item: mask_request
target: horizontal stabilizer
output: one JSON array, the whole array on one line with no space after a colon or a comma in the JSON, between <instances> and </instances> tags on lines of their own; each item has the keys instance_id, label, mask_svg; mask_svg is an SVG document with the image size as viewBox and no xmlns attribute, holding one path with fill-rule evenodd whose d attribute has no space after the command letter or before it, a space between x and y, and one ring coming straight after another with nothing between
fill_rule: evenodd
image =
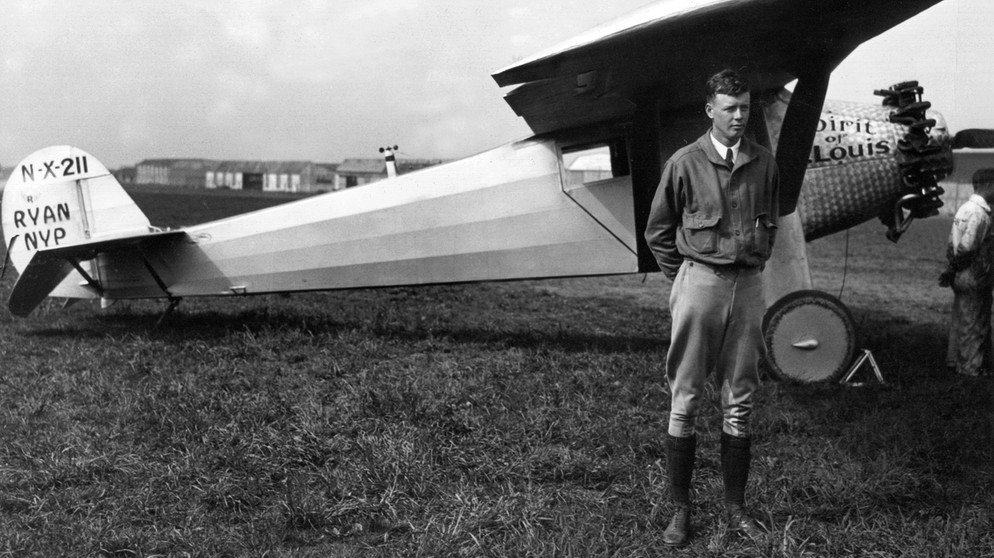
<instances>
[{"instance_id":1,"label":"horizontal stabilizer","mask_svg":"<svg viewBox=\"0 0 994 558\"><path fill-rule=\"evenodd\" d=\"M38 251L34 253L15 284L8 302L8 307L11 313L20 317L26 317L64 280L75 270L83 272L79 264L93 259L104 252L131 253L142 258L146 252L168 240L186 236L183 230L174 231L156 232L113 239L89 242ZM102 288L97 277L87 276L83 278L97 294L102 294Z\"/></svg>"},{"instance_id":2,"label":"horizontal stabilizer","mask_svg":"<svg viewBox=\"0 0 994 558\"><path fill-rule=\"evenodd\" d=\"M27 317L74 269L71 263L67 260L59 258L51 259L44 257L42 253L38 253L17 280L8 302L8 307L11 313L19 317Z\"/></svg>"}]
</instances>

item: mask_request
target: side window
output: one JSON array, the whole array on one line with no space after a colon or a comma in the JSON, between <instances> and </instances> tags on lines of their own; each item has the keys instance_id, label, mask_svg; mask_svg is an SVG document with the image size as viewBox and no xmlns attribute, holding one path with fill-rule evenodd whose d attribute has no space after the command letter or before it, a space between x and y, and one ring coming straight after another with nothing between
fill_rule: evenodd
<instances>
[{"instance_id":1,"label":"side window","mask_svg":"<svg viewBox=\"0 0 994 558\"><path fill-rule=\"evenodd\" d=\"M563 148L563 167L565 171L565 181L567 188L627 175L629 174L627 156L623 141L617 140L572 146Z\"/></svg>"}]
</instances>

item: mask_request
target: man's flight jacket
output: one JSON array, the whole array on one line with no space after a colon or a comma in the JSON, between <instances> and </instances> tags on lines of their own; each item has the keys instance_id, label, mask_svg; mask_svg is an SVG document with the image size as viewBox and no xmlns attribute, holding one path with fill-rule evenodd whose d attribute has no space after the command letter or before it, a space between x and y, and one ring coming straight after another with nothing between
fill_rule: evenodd
<instances>
[{"instance_id":1,"label":"man's flight jacket","mask_svg":"<svg viewBox=\"0 0 994 558\"><path fill-rule=\"evenodd\" d=\"M684 258L717 266L761 267L769 257L774 243L778 214L779 177L775 159L769 151L744 137L733 169L729 168L722 155L716 152L708 131L694 143L677 151L666 163L651 206L645 237L656 260L667 278L674 279Z\"/></svg>"}]
</instances>

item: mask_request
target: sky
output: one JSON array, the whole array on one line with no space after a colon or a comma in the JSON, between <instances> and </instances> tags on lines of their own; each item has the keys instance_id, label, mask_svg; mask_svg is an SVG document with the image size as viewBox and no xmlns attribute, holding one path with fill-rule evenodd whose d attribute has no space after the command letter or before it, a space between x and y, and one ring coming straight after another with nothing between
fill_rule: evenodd
<instances>
[{"instance_id":1,"label":"sky","mask_svg":"<svg viewBox=\"0 0 994 558\"><path fill-rule=\"evenodd\" d=\"M398 145L400 157L453 159L466 156L530 135L527 126L506 104L490 73L648 3L644 0L500 0L302 0L290 2L263 0L1 0L0 15L0 164L10 166L42 147L64 143L80 147L112 168L158 157L199 157L215 159L276 159L336 162L348 157L377 157L379 147ZM994 34L987 28L994 19L994 3L989 0L948 0L861 46L833 73L828 98L876 103L873 91L910 78L919 80L934 108L944 114L951 130L994 126L994 105L986 102L994 88Z\"/></svg>"}]
</instances>

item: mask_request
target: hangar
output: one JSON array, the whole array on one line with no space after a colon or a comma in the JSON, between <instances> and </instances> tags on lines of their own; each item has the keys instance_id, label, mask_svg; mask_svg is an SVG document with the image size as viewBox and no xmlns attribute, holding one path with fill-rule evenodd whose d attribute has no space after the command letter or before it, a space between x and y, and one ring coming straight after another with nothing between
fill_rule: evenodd
<instances>
[{"instance_id":1,"label":"hangar","mask_svg":"<svg viewBox=\"0 0 994 558\"><path fill-rule=\"evenodd\" d=\"M340 163L317 163L309 161L275 161L217 160L194 158L156 158L143 160L121 177L121 182L128 184L170 186L186 188L249 190L271 192L300 193L329 192L362 185L385 179L388 175L384 158L349 158ZM446 162L440 159L397 159L397 170L399 174L404 174Z\"/></svg>"},{"instance_id":2,"label":"hangar","mask_svg":"<svg viewBox=\"0 0 994 558\"><path fill-rule=\"evenodd\" d=\"M333 188L336 164L319 164L306 161L224 161L205 171L203 186L209 189L220 188L277 192L306 192L327 191Z\"/></svg>"},{"instance_id":3,"label":"hangar","mask_svg":"<svg viewBox=\"0 0 994 558\"><path fill-rule=\"evenodd\" d=\"M387 178L388 174L385 159L381 158L346 158L338 167L335 174L334 190L339 190L371 183ZM446 162L445 160L435 159L396 159L397 174L405 174Z\"/></svg>"},{"instance_id":4,"label":"hangar","mask_svg":"<svg viewBox=\"0 0 994 558\"><path fill-rule=\"evenodd\" d=\"M217 163L204 159L145 159L136 166L135 184L158 184L185 187L202 187L204 180L204 174L205 170Z\"/></svg>"},{"instance_id":5,"label":"hangar","mask_svg":"<svg viewBox=\"0 0 994 558\"><path fill-rule=\"evenodd\" d=\"M145 159L136 166L135 184L151 184L193 188L248 190L279 192L308 192L329 191L334 188L336 164L305 161L220 161L201 159Z\"/></svg>"}]
</instances>

